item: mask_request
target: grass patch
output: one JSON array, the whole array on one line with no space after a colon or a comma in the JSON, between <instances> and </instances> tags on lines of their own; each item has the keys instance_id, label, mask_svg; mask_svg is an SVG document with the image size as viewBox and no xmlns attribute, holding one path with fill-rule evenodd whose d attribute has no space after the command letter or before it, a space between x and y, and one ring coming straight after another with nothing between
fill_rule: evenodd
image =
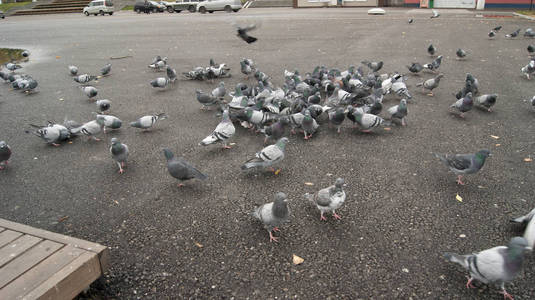
<instances>
[{"instance_id":1,"label":"grass patch","mask_svg":"<svg viewBox=\"0 0 535 300\"><path fill-rule=\"evenodd\" d=\"M134 6L132 5L128 5L124 6L121 10L126 11L132 11Z\"/></svg>"},{"instance_id":2,"label":"grass patch","mask_svg":"<svg viewBox=\"0 0 535 300\"><path fill-rule=\"evenodd\" d=\"M18 49L0 48L0 64L4 64L11 61L19 61L23 59L23 58L21 54L23 51L23 49Z\"/></svg>"},{"instance_id":3,"label":"grass patch","mask_svg":"<svg viewBox=\"0 0 535 300\"><path fill-rule=\"evenodd\" d=\"M524 10L520 11L516 11L517 13L525 15L535 16L535 10L529 11L531 10Z\"/></svg>"},{"instance_id":4,"label":"grass patch","mask_svg":"<svg viewBox=\"0 0 535 300\"><path fill-rule=\"evenodd\" d=\"M4 11L5 12L14 7L24 6L32 2L17 2L15 3L6 3L0 4L0 10Z\"/></svg>"}]
</instances>

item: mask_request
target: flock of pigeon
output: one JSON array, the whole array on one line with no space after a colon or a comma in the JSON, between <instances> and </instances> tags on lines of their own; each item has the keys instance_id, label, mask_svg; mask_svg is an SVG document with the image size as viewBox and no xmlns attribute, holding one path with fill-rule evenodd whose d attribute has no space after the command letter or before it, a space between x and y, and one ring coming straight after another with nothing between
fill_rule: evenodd
<instances>
[{"instance_id":1,"label":"flock of pigeon","mask_svg":"<svg viewBox=\"0 0 535 300\"><path fill-rule=\"evenodd\" d=\"M277 176L281 170L273 168L285 158L286 145L290 142L286 131L295 134L298 129L306 140L313 138L321 125L326 123L340 133L342 124L346 119L361 131L371 134L380 127L388 131L392 125L407 126L408 104L412 98L402 73L379 74L384 62L362 61L362 67L351 66L346 70L330 69L324 66L317 66L310 72L302 75L297 71L284 71L285 81L281 87L274 86L268 75L262 72L251 59L244 58L240 63L241 71L248 79L253 76L257 84L238 83L231 93L227 93L224 82L219 82L213 90L207 93L200 90L195 91L196 100L201 104L201 109L216 107L221 118L220 122L210 134L198 143L202 146L221 143L224 149L230 149L229 141L236 132L235 123L265 136L264 147L240 167L245 171L261 171L269 168ZM445 253L446 258L463 266L471 274L466 287L471 287L474 279L482 282L499 284L504 297L512 299L503 284L514 279L521 269L526 250L532 250L535 243L535 209L528 214L512 221L527 224L524 237L513 237L508 246L500 246L469 255ZM31 125L36 130L26 131L43 139L47 143L56 147L78 135L86 135L88 139L99 140L96 136L102 131L119 129L122 125L121 119L106 113L113 103L106 99L95 100L99 89L87 84L111 74L111 63L102 68L99 76L84 74L79 75L77 66L69 66L68 70L74 81L81 84L80 89L88 99L94 100L100 113L95 115L95 119L82 124L66 119L63 124L51 122L45 126ZM251 215L261 221L269 235L270 241L279 241L273 234L288 221L290 215L287 195L278 191L274 197L274 201L255 208ZM471 74L467 74L464 86L455 94L457 100L450 107L462 117L476 104L485 108L490 112L497 99L497 94L479 94L479 81ZM338 177L334 184L304 197L315 205L320 212L320 220L326 220L324 213L331 213L336 220L341 218L336 212L345 202L344 179ZM462 175L478 173L491 153L487 149L473 154L436 155L457 177L457 184L463 184ZM206 180L207 176L181 157L176 157L170 149L163 149L169 174L179 180L179 186L192 179ZM440 55L427 64L413 63L407 67L410 73L417 74L423 71L433 72L437 75L416 85L432 96L444 75L437 73L444 57ZM188 80L208 80L212 82L217 79L230 77L230 68L224 63L218 64L211 58L209 66L196 68L181 75ZM36 89L38 83L28 75L15 73L21 66L15 63L5 64L6 71L0 71L0 78L28 94ZM177 71L168 65L166 57L156 56L149 66L152 70L166 72L166 76L149 81L152 88L165 89L178 80ZM110 154L122 174L126 165L130 149L116 138L111 138ZM168 118L165 113L144 116L129 124L133 127L149 131L158 121ZM5 141L0 141L0 170L6 166L12 151ZM245 33L257 27L253 25L245 28L238 28L238 36L249 44L256 40ZM388 94L400 101L385 110L386 118L379 116L383 109L383 101ZM535 59L521 70L527 77L535 71ZM455 53L460 61L470 54L459 48ZM426 50L433 57L439 51L433 44ZM498 26L489 33L490 38L494 38L502 26ZM535 37L535 32L528 28L524 36ZM505 37L514 38L519 34L518 30ZM531 55L535 49L531 46L527 48ZM435 10L432 19L440 15ZM535 96L531 102L535 106Z\"/></svg>"}]
</instances>

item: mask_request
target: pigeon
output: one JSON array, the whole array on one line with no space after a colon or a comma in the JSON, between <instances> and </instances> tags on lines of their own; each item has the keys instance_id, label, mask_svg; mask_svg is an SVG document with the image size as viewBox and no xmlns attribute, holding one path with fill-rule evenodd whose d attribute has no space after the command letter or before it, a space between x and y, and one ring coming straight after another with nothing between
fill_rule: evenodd
<instances>
[{"instance_id":1,"label":"pigeon","mask_svg":"<svg viewBox=\"0 0 535 300\"><path fill-rule=\"evenodd\" d=\"M365 114L362 109L358 108L354 110L353 114L355 121L359 126L362 132L369 133L375 128L384 124L386 122L380 117L372 114L366 113Z\"/></svg>"},{"instance_id":2,"label":"pigeon","mask_svg":"<svg viewBox=\"0 0 535 300\"><path fill-rule=\"evenodd\" d=\"M255 69L254 69L244 61L240 61L241 71L241 72L249 78L249 76L255 72Z\"/></svg>"},{"instance_id":3,"label":"pigeon","mask_svg":"<svg viewBox=\"0 0 535 300\"><path fill-rule=\"evenodd\" d=\"M471 92L473 96L477 95L479 92L479 81L472 74L468 73L467 73L465 81L465 87L454 96L458 99L460 99L463 97L469 92Z\"/></svg>"},{"instance_id":4,"label":"pigeon","mask_svg":"<svg viewBox=\"0 0 535 300\"><path fill-rule=\"evenodd\" d=\"M71 132L75 134L77 133L81 133L87 136L88 137L88 141L92 139L96 141L100 141L100 139L94 136L101 132L103 128L104 124L104 120L102 119L95 119L97 120L90 121L77 128L72 129Z\"/></svg>"},{"instance_id":5,"label":"pigeon","mask_svg":"<svg viewBox=\"0 0 535 300\"><path fill-rule=\"evenodd\" d=\"M217 99L222 100L226 94L226 90L224 82L220 82L218 86L211 92L212 97L216 98Z\"/></svg>"},{"instance_id":6,"label":"pigeon","mask_svg":"<svg viewBox=\"0 0 535 300\"><path fill-rule=\"evenodd\" d=\"M486 159L491 155L489 150L484 149L474 154L465 154L443 155L434 153L435 157L439 158L448 168L458 176L457 181L458 184L463 185L462 176L465 174L473 174L478 172L482 168L485 163Z\"/></svg>"},{"instance_id":7,"label":"pigeon","mask_svg":"<svg viewBox=\"0 0 535 300\"><path fill-rule=\"evenodd\" d=\"M72 76L76 76L78 72L78 67L77 67L73 65L72 65L68 67L69 71L69 72Z\"/></svg>"},{"instance_id":8,"label":"pigeon","mask_svg":"<svg viewBox=\"0 0 535 300\"><path fill-rule=\"evenodd\" d=\"M95 76L87 74L84 74L77 76L73 78L74 81L78 83L84 84L97 79L97 76Z\"/></svg>"},{"instance_id":9,"label":"pigeon","mask_svg":"<svg viewBox=\"0 0 535 300\"><path fill-rule=\"evenodd\" d=\"M200 90L196 90L196 98L199 103L203 105L202 106L201 109L204 110L208 107L216 104L219 103L219 98L217 98L213 96L210 94L204 93Z\"/></svg>"},{"instance_id":10,"label":"pigeon","mask_svg":"<svg viewBox=\"0 0 535 300\"><path fill-rule=\"evenodd\" d=\"M311 138L312 136L316 131L319 126L314 118L313 119L309 110L304 111L304 117L301 124L301 128L303 129L304 133L304 139L307 140Z\"/></svg>"},{"instance_id":11,"label":"pigeon","mask_svg":"<svg viewBox=\"0 0 535 300\"><path fill-rule=\"evenodd\" d=\"M234 125L230 119L228 110L224 110L221 121L216 127L212 134L208 136L198 144L204 146L219 142L223 142L223 149L230 149L231 147L227 145L227 140L231 138L235 133L235 129Z\"/></svg>"},{"instance_id":12,"label":"pigeon","mask_svg":"<svg viewBox=\"0 0 535 300\"><path fill-rule=\"evenodd\" d=\"M30 52L27 50L23 50L25 51L22 51L21 55L26 58L30 56Z\"/></svg>"},{"instance_id":13,"label":"pigeon","mask_svg":"<svg viewBox=\"0 0 535 300\"><path fill-rule=\"evenodd\" d=\"M256 23L245 27L242 27L236 26L237 34L238 38L239 37L247 43L250 44L258 40L256 38L249 35L248 36L248 32L253 30L257 28L257 27Z\"/></svg>"},{"instance_id":14,"label":"pigeon","mask_svg":"<svg viewBox=\"0 0 535 300\"><path fill-rule=\"evenodd\" d=\"M5 66L9 71L13 72L18 69L21 69L22 67L21 65L13 63L7 63Z\"/></svg>"},{"instance_id":15,"label":"pigeon","mask_svg":"<svg viewBox=\"0 0 535 300\"><path fill-rule=\"evenodd\" d=\"M499 32L502 28L501 24L500 26L498 26L492 29L494 30L492 31Z\"/></svg>"},{"instance_id":16,"label":"pigeon","mask_svg":"<svg viewBox=\"0 0 535 300\"><path fill-rule=\"evenodd\" d=\"M268 232L270 237L270 242L278 242L278 238L274 237L272 231L281 231L277 228L281 226L289 220L290 212L287 204L288 200L286 194L279 192L275 194L275 201L273 202L267 203L255 208L251 214L252 216L261 221L265 228Z\"/></svg>"},{"instance_id":17,"label":"pigeon","mask_svg":"<svg viewBox=\"0 0 535 300\"><path fill-rule=\"evenodd\" d=\"M101 75L104 76L108 76L111 71L112 64L110 63L106 64L101 70Z\"/></svg>"},{"instance_id":18,"label":"pigeon","mask_svg":"<svg viewBox=\"0 0 535 300\"><path fill-rule=\"evenodd\" d=\"M416 74L423 70L423 66L417 62L413 63L412 62L411 66L407 66L408 70L412 73Z\"/></svg>"},{"instance_id":19,"label":"pigeon","mask_svg":"<svg viewBox=\"0 0 535 300\"><path fill-rule=\"evenodd\" d=\"M426 80L425 82L419 83L415 86L422 86L424 94L425 92L425 90L429 90L431 92L427 95L432 96L434 96L432 90L438 87L440 82L440 80L443 76L443 74L439 74L439 75L433 78Z\"/></svg>"},{"instance_id":20,"label":"pigeon","mask_svg":"<svg viewBox=\"0 0 535 300\"><path fill-rule=\"evenodd\" d=\"M282 138L285 132L286 127L289 123L289 120L287 116L281 116L278 121L274 123L269 126L265 126L261 131L265 134L265 138L264 143L265 145L270 139L276 141L281 138Z\"/></svg>"},{"instance_id":21,"label":"pigeon","mask_svg":"<svg viewBox=\"0 0 535 300\"><path fill-rule=\"evenodd\" d=\"M494 104L495 105L498 95L496 94L486 94L475 98L475 103L486 108L490 112L492 111L491 108Z\"/></svg>"},{"instance_id":22,"label":"pigeon","mask_svg":"<svg viewBox=\"0 0 535 300\"><path fill-rule=\"evenodd\" d=\"M429 18L437 18L441 15L438 13L439 12L433 9L432 12L432 16Z\"/></svg>"},{"instance_id":23,"label":"pigeon","mask_svg":"<svg viewBox=\"0 0 535 300\"><path fill-rule=\"evenodd\" d=\"M317 194L305 194L305 198L314 203L320 211L320 220L327 221L323 213L332 212L335 219L342 219L335 211L341 207L345 201L346 197L346 193L343 189L344 179L340 178L337 178L334 185L328 187L323 189L319 190Z\"/></svg>"},{"instance_id":24,"label":"pigeon","mask_svg":"<svg viewBox=\"0 0 535 300\"><path fill-rule=\"evenodd\" d=\"M430 70L431 71L437 71L441 64L441 61L443 57L444 56L440 55L434 61L429 64L424 64L423 67Z\"/></svg>"},{"instance_id":25,"label":"pigeon","mask_svg":"<svg viewBox=\"0 0 535 300\"><path fill-rule=\"evenodd\" d=\"M0 141L0 170L3 170L8 163L9 158L10 158L12 153L11 149L8 144L4 141Z\"/></svg>"},{"instance_id":26,"label":"pigeon","mask_svg":"<svg viewBox=\"0 0 535 300\"><path fill-rule=\"evenodd\" d=\"M253 168L261 168L270 167L272 171L276 174L280 173L280 169L276 171L271 167L280 162L284 159L285 155L285 150L286 146L289 141L287 137L283 137L277 141L276 144L267 146L260 151L256 153L254 158L250 159L244 164L241 167L242 170L245 170Z\"/></svg>"},{"instance_id":27,"label":"pigeon","mask_svg":"<svg viewBox=\"0 0 535 300\"><path fill-rule=\"evenodd\" d=\"M97 114L96 117L96 119L102 119L103 123L103 132L106 133L106 128L115 129L119 129L122 125L122 121L118 118L114 116L110 115L105 115Z\"/></svg>"},{"instance_id":28,"label":"pigeon","mask_svg":"<svg viewBox=\"0 0 535 300\"><path fill-rule=\"evenodd\" d=\"M194 167L187 162L181 157L176 158L171 150L165 148L163 151L167 161L167 168L170 175L175 178L179 180L178 186L180 187L184 186L183 182L189 180L196 178L202 180L206 180L207 176L202 173Z\"/></svg>"},{"instance_id":29,"label":"pigeon","mask_svg":"<svg viewBox=\"0 0 535 300\"><path fill-rule=\"evenodd\" d=\"M488 33L488 37L491 39L495 37L496 36L496 32L492 30Z\"/></svg>"},{"instance_id":30,"label":"pigeon","mask_svg":"<svg viewBox=\"0 0 535 300\"><path fill-rule=\"evenodd\" d=\"M136 121L135 122L131 122L130 125L132 127L144 129L148 129L152 127L157 121L166 119L167 115L164 113L159 113L161 114L151 115L147 115L140 118Z\"/></svg>"},{"instance_id":31,"label":"pigeon","mask_svg":"<svg viewBox=\"0 0 535 300\"><path fill-rule=\"evenodd\" d=\"M473 105L473 99L471 91L462 98L458 100L453 104L450 107L460 112L460 113L459 117L464 118L464 113L469 111L472 109Z\"/></svg>"},{"instance_id":32,"label":"pigeon","mask_svg":"<svg viewBox=\"0 0 535 300\"><path fill-rule=\"evenodd\" d=\"M406 125L405 117L407 116L408 112L406 99L401 99L400 104L392 107L387 110L388 114L390 115L391 119L400 119L401 121L402 126Z\"/></svg>"},{"instance_id":33,"label":"pigeon","mask_svg":"<svg viewBox=\"0 0 535 300\"><path fill-rule=\"evenodd\" d=\"M9 82L9 74L2 71L0 71L0 78L4 80L6 84L7 83Z\"/></svg>"},{"instance_id":34,"label":"pigeon","mask_svg":"<svg viewBox=\"0 0 535 300\"><path fill-rule=\"evenodd\" d=\"M153 88L165 88L167 87L169 83L169 79L164 77L160 77L151 81L150 83Z\"/></svg>"},{"instance_id":35,"label":"pigeon","mask_svg":"<svg viewBox=\"0 0 535 300\"><path fill-rule=\"evenodd\" d=\"M534 29L528 28L527 28L524 34L524 37L531 37L531 38L535 37L535 31L532 30Z\"/></svg>"},{"instance_id":36,"label":"pigeon","mask_svg":"<svg viewBox=\"0 0 535 300\"><path fill-rule=\"evenodd\" d=\"M527 50L530 56L534 55L535 51L535 47L532 45L528 45Z\"/></svg>"},{"instance_id":37,"label":"pigeon","mask_svg":"<svg viewBox=\"0 0 535 300\"><path fill-rule=\"evenodd\" d=\"M524 237L527 241L528 242L528 246L533 249L535 246L535 209L532 209L527 215L512 219L511 222L520 223L526 225L526 227L524 233Z\"/></svg>"},{"instance_id":38,"label":"pigeon","mask_svg":"<svg viewBox=\"0 0 535 300\"><path fill-rule=\"evenodd\" d=\"M437 49L436 48L433 44L430 44L427 49L428 54L432 56L434 56L436 52Z\"/></svg>"},{"instance_id":39,"label":"pigeon","mask_svg":"<svg viewBox=\"0 0 535 300\"><path fill-rule=\"evenodd\" d=\"M341 126L344 120L345 120L345 116L347 112L343 107L338 107L328 112L329 121L332 125L336 126L337 132L338 133L342 132L341 131Z\"/></svg>"},{"instance_id":40,"label":"pigeon","mask_svg":"<svg viewBox=\"0 0 535 300\"><path fill-rule=\"evenodd\" d=\"M456 51L457 58L458 57L460 59L462 59L466 57L467 53L466 51L460 48Z\"/></svg>"},{"instance_id":41,"label":"pigeon","mask_svg":"<svg viewBox=\"0 0 535 300\"><path fill-rule=\"evenodd\" d=\"M500 285L501 291L505 298L514 299L506 290L504 286L506 282L512 281L520 272L524 261L524 257L527 251L532 251L524 237L513 237L507 246L500 246L491 248L483 251L465 255L461 255L453 253L444 253L444 256L451 262L457 263L467 270L470 276L466 284L466 288L475 288L471 283L475 279L486 284L495 283Z\"/></svg>"},{"instance_id":42,"label":"pigeon","mask_svg":"<svg viewBox=\"0 0 535 300\"><path fill-rule=\"evenodd\" d=\"M160 70L166 69L167 65L167 57L164 57L164 58L152 63L148 67L157 71L162 71Z\"/></svg>"},{"instance_id":43,"label":"pigeon","mask_svg":"<svg viewBox=\"0 0 535 300\"><path fill-rule=\"evenodd\" d=\"M98 94L98 90L95 87L91 86L80 86L80 88L85 95L90 99L91 99L97 95Z\"/></svg>"},{"instance_id":44,"label":"pigeon","mask_svg":"<svg viewBox=\"0 0 535 300\"><path fill-rule=\"evenodd\" d=\"M530 78L530 74L534 73L535 71L535 60L531 60L527 65L522 68L521 67L521 72L526 76L529 81Z\"/></svg>"},{"instance_id":45,"label":"pigeon","mask_svg":"<svg viewBox=\"0 0 535 300\"><path fill-rule=\"evenodd\" d=\"M414 21L414 19L413 18L409 18L408 23L408 24L412 24Z\"/></svg>"},{"instance_id":46,"label":"pigeon","mask_svg":"<svg viewBox=\"0 0 535 300\"><path fill-rule=\"evenodd\" d=\"M35 135L43 139L47 143L54 146L59 147L60 145L59 143L68 139L71 137L72 130L70 130L66 127L62 125L58 124L49 124L48 126L44 127L30 124L31 126L39 129L35 131L25 131L26 133L30 133Z\"/></svg>"},{"instance_id":47,"label":"pigeon","mask_svg":"<svg viewBox=\"0 0 535 300\"><path fill-rule=\"evenodd\" d=\"M122 143L116 138L112 138L111 141L110 154L111 152L112 157L119 167L119 172L121 175L124 171L123 167L124 169L129 154L129 150L127 145Z\"/></svg>"},{"instance_id":48,"label":"pigeon","mask_svg":"<svg viewBox=\"0 0 535 300\"><path fill-rule=\"evenodd\" d=\"M154 57L151 63L151 65L155 64L163 59L161 57L160 55L156 55L158 56Z\"/></svg>"},{"instance_id":49,"label":"pigeon","mask_svg":"<svg viewBox=\"0 0 535 300\"><path fill-rule=\"evenodd\" d=\"M370 69L374 72L376 72L380 70L383 66L383 62L381 61L378 62L362 61L362 64L366 65Z\"/></svg>"},{"instance_id":50,"label":"pigeon","mask_svg":"<svg viewBox=\"0 0 535 300\"><path fill-rule=\"evenodd\" d=\"M22 81L22 86L21 84L20 89L24 92L28 94L34 91L37 86L38 86L38 82L32 78L28 78L27 80Z\"/></svg>"},{"instance_id":51,"label":"pigeon","mask_svg":"<svg viewBox=\"0 0 535 300\"><path fill-rule=\"evenodd\" d=\"M304 114L300 112L299 113L291 114L289 117L290 124L291 128L291 133L294 134L295 134L295 129L297 128L301 128L302 122L304 118ZM535 96L534 97L535 99Z\"/></svg>"},{"instance_id":52,"label":"pigeon","mask_svg":"<svg viewBox=\"0 0 535 300\"><path fill-rule=\"evenodd\" d=\"M103 100L97 100L96 103L97 106L101 113L102 112L109 110L111 106L111 101L106 99L101 99Z\"/></svg>"},{"instance_id":53,"label":"pigeon","mask_svg":"<svg viewBox=\"0 0 535 300\"><path fill-rule=\"evenodd\" d=\"M517 37L520 32L521 29L520 28L515 31L509 34L506 34L505 37L508 38L513 38Z\"/></svg>"},{"instance_id":54,"label":"pigeon","mask_svg":"<svg viewBox=\"0 0 535 300\"><path fill-rule=\"evenodd\" d=\"M171 68L170 66L166 66L166 70L167 76L168 77L170 82L175 82L177 79L177 74L176 70Z\"/></svg>"},{"instance_id":55,"label":"pigeon","mask_svg":"<svg viewBox=\"0 0 535 300\"><path fill-rule=\"evenodd\" d=\"M271 113L256 110L251 107L247 107L236 115L236 118L242 121L249 123L250 126L249 126L245 128L250 128L252 129L254 125L256 128L260 128L262 126L266 123L274 119L274 115Z\"/></svg>"}]
</instances>

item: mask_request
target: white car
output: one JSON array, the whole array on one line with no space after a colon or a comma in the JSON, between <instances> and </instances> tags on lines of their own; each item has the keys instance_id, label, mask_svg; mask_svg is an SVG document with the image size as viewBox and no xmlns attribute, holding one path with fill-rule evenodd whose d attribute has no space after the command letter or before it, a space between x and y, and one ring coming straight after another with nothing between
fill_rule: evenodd
<instances>
[{"instance_id":1,"label":"white car","mask_svg":"<svg viewBox=\"0 0 535 300\"><path fill-rule=\"evenodd\" d=\"M224 11L228 13L233 12L231 11L238 12L242 7L241 0L207 0L197 4L197 11L203 14L207 12L212 13L215 11Z\"/></svg>"},{"instance_id":2,"label":"white car","mask_svg":"<svg viewBox=\"0 0 535 300\"><path fill-rule=\"evenodd\" d=\"M114 10L113 3L111 0L93 0L83 9L83 13L87 16L91 14L95 15L95 16L99 14L103 15L106 14L112 15Z\"/></svg>"}]
</instances>

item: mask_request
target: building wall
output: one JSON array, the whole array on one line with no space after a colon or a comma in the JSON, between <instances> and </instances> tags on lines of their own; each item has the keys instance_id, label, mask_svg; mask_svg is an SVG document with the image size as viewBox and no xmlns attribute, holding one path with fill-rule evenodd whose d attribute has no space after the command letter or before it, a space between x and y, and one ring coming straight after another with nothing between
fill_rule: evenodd
<instances>
[{"instance_id":1,"label":"building wall","mask_svg":"<svg viewBox=\"0 0 535 300\"><path fill-rule=\"evenodd\" d=\"M297 0L297 7L322 7L337 6L337 0L322 0L322 2L309 2L309 0ZM342 6L347 7L355 7L360 6L373 7L377 7L378 3L377 0L354 1L341 0L342 2Z\"/></svg>"}]
</instances>

